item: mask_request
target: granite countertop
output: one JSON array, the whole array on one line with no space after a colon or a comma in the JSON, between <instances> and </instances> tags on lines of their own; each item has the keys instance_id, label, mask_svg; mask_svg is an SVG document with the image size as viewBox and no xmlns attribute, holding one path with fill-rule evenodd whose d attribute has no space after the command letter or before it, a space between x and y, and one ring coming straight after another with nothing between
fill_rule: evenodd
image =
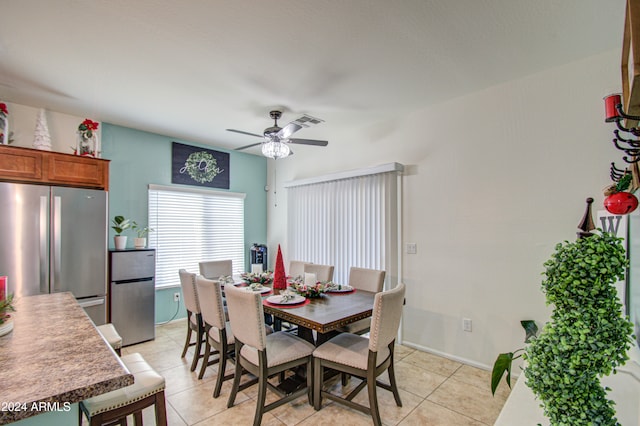
<instances>
[{"instance_id":1,"label":"granite countertop","mask_svg":"<svg viewBox=\"0 0 640 426\"><path fill-rule=\"evenodd\" d=\"M70 292L23 297L15 302L16 312L11 313L14 323L13 332L0 338L0 424L6 424L49 411L63 411L70 404L132 384L134 379L115 353L99 334L92 322Z\"/></svg>"}]
</instances>

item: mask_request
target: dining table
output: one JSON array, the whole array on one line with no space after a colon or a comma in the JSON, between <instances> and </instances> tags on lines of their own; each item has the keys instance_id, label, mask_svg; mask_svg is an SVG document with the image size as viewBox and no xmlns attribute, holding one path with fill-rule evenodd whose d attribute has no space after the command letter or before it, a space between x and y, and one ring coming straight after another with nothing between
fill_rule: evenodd
<instances>
[{"instance_id":1,"label":"dining table","mask_svg":"<svg viewBox=\"0 0 640 426\"><path fill-rule=\"evenodd\" d=\"M298 336L318 346L337 334L337 330L346 325L366 318L372 315L375 293L362 290L355 289L348 292L331 292L323 293L320 297L308 298L302 303L294 304L277 304L268 302L266 297L263 303L264 312L281 321L296 325Z\"/></svg>"}]
</instances>

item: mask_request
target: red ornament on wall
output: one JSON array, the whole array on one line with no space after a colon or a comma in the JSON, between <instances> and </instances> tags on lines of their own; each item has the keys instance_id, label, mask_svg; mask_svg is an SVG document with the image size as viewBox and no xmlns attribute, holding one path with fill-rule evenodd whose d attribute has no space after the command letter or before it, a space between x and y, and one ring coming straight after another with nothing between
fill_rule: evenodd
<instances>
[{"instance_id":1,"label":"red ornament on wall","mask_svg":"<svg viewBox=\"0 0 640 426\"><path fill-rule=\"evenodd\" d=\"M632 194L628 192L617 192L613 194L606 197L604 201L604 206L607 211L613 214L618 214L622 215L630 213L634 211L638 206L638 199Z\"/></svg>"},{"instance_id":2,"label":"red ornament on wall","mask_svg":"<svg viewBox=\"0 0 640 426\"><path fill-rule=\"evenodd\" d=\"M278 245L278 249L274 271L273 280L273 289L278 290L284 290L287 288L286 277L282 255L280 245Z\"/></svg>"}]
</instances>

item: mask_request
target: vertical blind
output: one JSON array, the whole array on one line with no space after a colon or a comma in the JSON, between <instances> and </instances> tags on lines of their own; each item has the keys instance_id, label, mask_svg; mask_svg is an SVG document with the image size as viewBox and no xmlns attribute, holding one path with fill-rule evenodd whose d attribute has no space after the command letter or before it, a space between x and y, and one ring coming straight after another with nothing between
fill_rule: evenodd
<instances>
[{"instance_id":1,"label":"vertical blind","mask_svg":"<svg viewBox=\"0 0 640 426\"><path fill-rule=\"evenodd\" d=\"M297 185L293 183L286 185L288 190L288 249L290 259L334 265L334 282L347 283L350 266L355 266L364 268L381 269L386 271L385 287L393 287L398 280L399 250L399 227L400 165L394 164L394 170L349 177Z\"/></svg>"},{"instance_id":2,"label":"vertical blind","mask_svg":"<svg viewBox=\"0 0 640 426\"><path fill-rule=\"evenodd\" d=\"M244 194L201 190L188 190L151 185L148 192L149 226L156 231L149 233L149 247L156 249L156 287L173 286L179 283L178 269L185 269L191 272L199 272L199 261L232 259L234 275L244 271Z\"/></svg>"}]
</instances>

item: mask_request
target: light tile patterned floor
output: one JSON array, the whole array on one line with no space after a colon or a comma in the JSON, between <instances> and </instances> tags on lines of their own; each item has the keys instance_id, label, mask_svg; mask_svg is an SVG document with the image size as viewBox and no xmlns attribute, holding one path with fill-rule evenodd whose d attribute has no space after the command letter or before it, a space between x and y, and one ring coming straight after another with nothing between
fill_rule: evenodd
<instances>
[{"instance_id":1,"label":"light tile patterned floor","mask_svg":"<svg viewBox=\"0 0 640 426\"><path fill-rule=\"evenodd\" d=\"M456 426L472 426L493 425L508 395L509 389L505 386L500 387L496 397L492 396L489 387L489 372L400 345L396 350L396 375L403 406L397 407L391 393L380 389L378 393L382 419L385 425ZM154 341L124 348L123 353L139 352L166 380L166 394L169 426L199 425L251 425L253 420L256 394L255 386L239 393L234 407L227 409L226 405L232 381L224 382L220 398L214 399L212 395L218 365L209 367L203 379L197 380L197 374L189 371L191 349L184 360L180 356L186 333L186 321L178 321L156 327L156 337ZM263 425L371 425L371 418L359 412L330 401L323 400L323 408L317 412L308 404L306 398L300 398L263 415ZM338 379L334 381L331 391L338 394L346 393L359 382L353 378L344 389ZM155 425L152 410L147 408L144 413L145 425ZM367 405L366 388L354 400ZM276 399L270 392L267 398Z\"/></svg>"}]
</instances>

